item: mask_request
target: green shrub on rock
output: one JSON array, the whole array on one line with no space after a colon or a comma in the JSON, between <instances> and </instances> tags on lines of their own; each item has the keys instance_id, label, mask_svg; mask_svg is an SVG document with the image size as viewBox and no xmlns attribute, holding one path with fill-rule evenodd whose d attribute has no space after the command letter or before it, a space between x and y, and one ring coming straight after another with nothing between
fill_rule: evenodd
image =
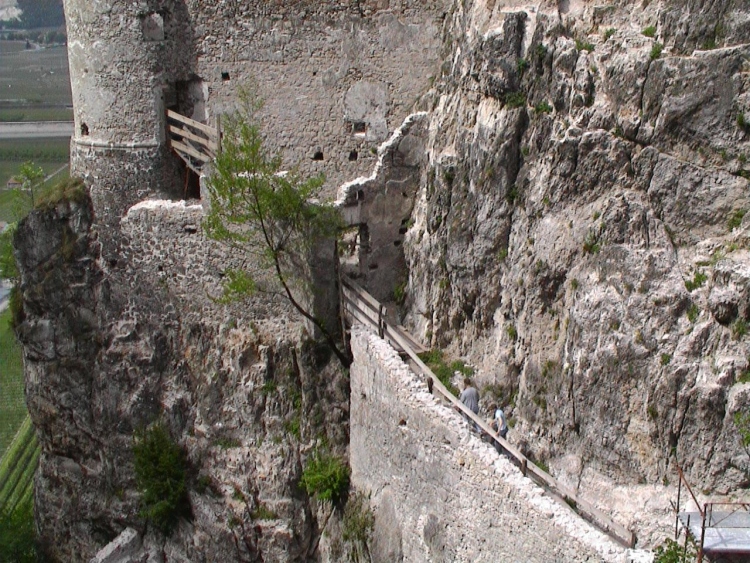
<instances>
[{"instance_id":1,"label":"green shrub on rock","mask_svg":"<svg viewBox=\"0 0 750 563\"><path fill-rule=\"evenodd\" d=\"M650 60L655 60L661 57L661 55L663 51L663 46L661 43L657 42L652 46L652 48L650 52Z\"/></svg>"},{"instance_id":2,"label":"green shrub on rock","mask_svg":"<svg viewBox=\"0 0 750 563\"><path fill-rule=\"evenodd\" d=\"M181 517L190 517L190 507L187 493L186 474L187 464L183 451L171 438L168 432L162 424L156 424L145 430L137 431L133 448L136 479L137 486L142 495L141 501L142 505L141 515L165 535L169 535Z\"/></svg>"},{"instance_id":3,"label":"green shrub on rock","mask_svg":"<svg viewBox=\"0 0 750 563\"><path fill-rule=\"evenodd\" d=\"M300 483L309 495L315 496L318 500L337 503L346 495L349 485L349 475L350 471L345 461L339 457L327 453L315 452L307 462L304 467Z\"/></svg>"}]
</instances>

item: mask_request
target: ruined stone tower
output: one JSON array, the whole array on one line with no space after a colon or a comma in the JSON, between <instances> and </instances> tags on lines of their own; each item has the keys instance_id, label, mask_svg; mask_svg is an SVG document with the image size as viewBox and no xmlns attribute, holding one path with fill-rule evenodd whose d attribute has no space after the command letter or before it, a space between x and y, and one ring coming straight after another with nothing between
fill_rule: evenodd
<instances>
[{"instance_id":1,"label":"ruined stone tower","mask_svg":"<svg viewBox=\"0 0 750 563\"><path fill-rule=\"evenodd\" d=\"M175 163L165 146L164 111L169 88L190 74L195 55L191 45L189 28L179 22L188 18L184 2L156 2L142 3L119 0L90 2L72 0L64 2L69 36L69 56L75 120L75 129L71 149L71 174L82 176L90 186L99 223L115 225L128 207L151 194L161 192L174 193L177 182Z\"/></svg>"},{"instance_id":2,"label":"ruined stone tower","mask_svg":"<svg viewBox=\"0 0 750 563\"><path fill-rule=\"evenodd\" d=\"M187 189L186 172L165 145L165 108L170 108L202 122L211 122L235 105L238 87L253 83L266 104L260 116L270 145L284 154L285 162L309 173L324 173L328 181L327 195L332 196L339 184L369 172L375 162L375 148L402 123L436 72L443 1L427 1L308 2L231 1L215 5L194 0L157 0L134 2L127 0L66 0L70 66L75 115L75 133L72 143L72 173L85 177L92 191L99 222L115 226L129 206L156 193L177 198L194 195Z\"/></svg>"}]
</instances>

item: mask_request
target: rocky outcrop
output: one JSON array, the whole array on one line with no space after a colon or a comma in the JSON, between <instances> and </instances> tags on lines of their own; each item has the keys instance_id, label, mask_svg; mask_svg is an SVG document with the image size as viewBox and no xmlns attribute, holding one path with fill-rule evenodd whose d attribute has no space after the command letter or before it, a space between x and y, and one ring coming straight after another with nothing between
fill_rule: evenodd
<instances>
[{"instance_id":1,"label":"rocky outcrop","mask_svg":"<svg viewBox=\"0 0 750 563\"><path fill-rule=\"evenodd\" d=\"M330 363L330 353L309 342L282 302L255 308L208 306L221 273L210 259L211 248L198 231L202 208L167 204L140 207L137 230L124 221L119 241L122 252L108 260L100 255L91 203L83 192L33 213L19 225L16 241L17 257L22 274L23 316L17 331L24 345L29 410L38 432L42 451L36 485L37 520L41 540L51 561L86 561L127 527L135 529L149 561L181 560L244 561L296 561L314 558L324 520L319 525L317 508L298 485L305 458L321 444L342 455L348 441L348 385L336 361ZM133 431L160 419L187 454L189 495L192 515L167 539L143 523L134 477ZM182 248L191 259L177 259Z\"/></svg>"},{"instance_id":2,"label":"rocky outcrop","mask_svg":"<svg viewBox=\"0 0 750 563\"><path fill-rule=\"evenodd\" d=\"M672 481L677 460L697 487L727 493L747 483L747 458L739 444L732 414L748 404L743 374L748 368L744 271L747 261L748 156L750 152L744 115L750 112L747 95L748 16L737 2L689 2L613 3L607 7L572 1L523 10L508 2L474 2L455 7L445 39L453 54L431 94L429 160L405 245L410 273L407 302L409 326L433 346L446 347L477 365L480 382L501 395L517 422L514 433L521 446L576 484L589 470L631 484ZM564 458L572 453L579 460L572 471Z\"/></svg>"}]
</instances>

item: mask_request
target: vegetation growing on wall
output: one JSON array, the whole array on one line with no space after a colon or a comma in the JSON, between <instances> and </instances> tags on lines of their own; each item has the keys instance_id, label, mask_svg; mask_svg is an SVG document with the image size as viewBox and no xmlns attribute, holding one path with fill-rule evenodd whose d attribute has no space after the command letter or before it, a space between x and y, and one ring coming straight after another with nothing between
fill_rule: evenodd
<instances>
[{"instance_id":1,"label":"vegetation growing on wall","mask_svg":"<svg viewBox=\"0 0 750 563\"><path fill-rule=\"evenodd\" d=\"M186 474L187 466L185 456L182 450L171 438L166 428L158 422L150 428L136 432L133 449L136 484L142 496L141 501L142 507L141 516L164 534L169 535L180 519L190 516L190 507L187 493Z\"/></svg>"},{"instance_id":2,"label":"vegetation growing on wall","mask_svg":"<svg viewBox=\"0 0 750 563\"><path fill-rule=\"evenodd\" d=\"M351 563L370 562L370 544L374 527L374 514L369 504L369 497L360 492L356 492L350 496L344 509L343 522L343 539L349 546L348 558Z\"/></svg>"},{"instance_id":3,"label":"vegetation growing on wall","mask_svg":"<svg viewBox=\"0 0 750 563\"><path fill-rule=\"evenodd\" d=\"M310 495L322 501L328 501L336 504L343 499L349 488L349 469L344 460L332 454L318 451L310 457L304 467L300 484Z\"/></svg>"},{"instance_id":4,"label":"vegetation growing on wall","mask_svg":"<svg viewBox=\"0 0 750 563\"><path fill-rule=\"evenodd\" d=\"M459 391L452 383L452 379L455 372L459 372L463 376L472 376L474 372L472 368L468 366L462 361L458 360L454 361L449 364L447 363L441 350L431 350L420 355L420 359L432 370L435 375L448 390L450 392L455 395L459 395Z\"/></svg>"},{"instance_id":5,"label":"vegetation growing on wall","mask_svg":"<svg viewBox=\"0 0 750 563\"><path fill-rule=\"evenodd\" d=\"M694 545L689 540L685 546L681 546L674 540L667 538L661 545L657 547L654 553L654 563L692 563L695 559L697 554Z\"/></svg>"}]
</instances>

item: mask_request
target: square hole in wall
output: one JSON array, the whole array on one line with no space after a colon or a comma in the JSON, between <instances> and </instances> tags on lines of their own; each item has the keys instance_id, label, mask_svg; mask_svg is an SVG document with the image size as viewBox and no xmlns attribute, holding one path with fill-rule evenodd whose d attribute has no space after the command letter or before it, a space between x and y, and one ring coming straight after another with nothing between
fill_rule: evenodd
<instances>
[{"instance_id":1,"label":"square hole in wall","mask_svg":"<svg viewBox=\"0 0 750 563\"><path fill-rule=\"evenodd\" d=\"M320 150L316 150L313 155L312 160L316 161L320 161L324 160L324 156L322 151Z\"/></svg>"},{"instance_id":2,"label":"square hole in wall","mask_svg":"<svg viewBox=\"0 0 750 563\"><path fill-rule=\"evenodd\" d=\"M221 73L221 77L222 81L228 81L230 80L230 76L229 72L225 71L222 71Z\"/></svg>"},{"instance_id":3,"label":"square hole in wall","mask_svg":"<svg viewBox=\"0 0 750 563\"><path fill-rule=\"evenodd\" d=\"M364 122L353 122L352 125L352 130L353 134L358 135L365 135L367 131L367 124Z\"/></svg>"},{"instance_id":4,"label":"square hole in wall","mask_svg":"<svg viewBox=\"0 0 750 563\"><path fill-rule=\"evenodd\" d=\"M139 16L142 34L145 41L161 41L165 39L164 23L164 19L163 15L157 12L150 12Z\"/></svg>"}]
</instances>

